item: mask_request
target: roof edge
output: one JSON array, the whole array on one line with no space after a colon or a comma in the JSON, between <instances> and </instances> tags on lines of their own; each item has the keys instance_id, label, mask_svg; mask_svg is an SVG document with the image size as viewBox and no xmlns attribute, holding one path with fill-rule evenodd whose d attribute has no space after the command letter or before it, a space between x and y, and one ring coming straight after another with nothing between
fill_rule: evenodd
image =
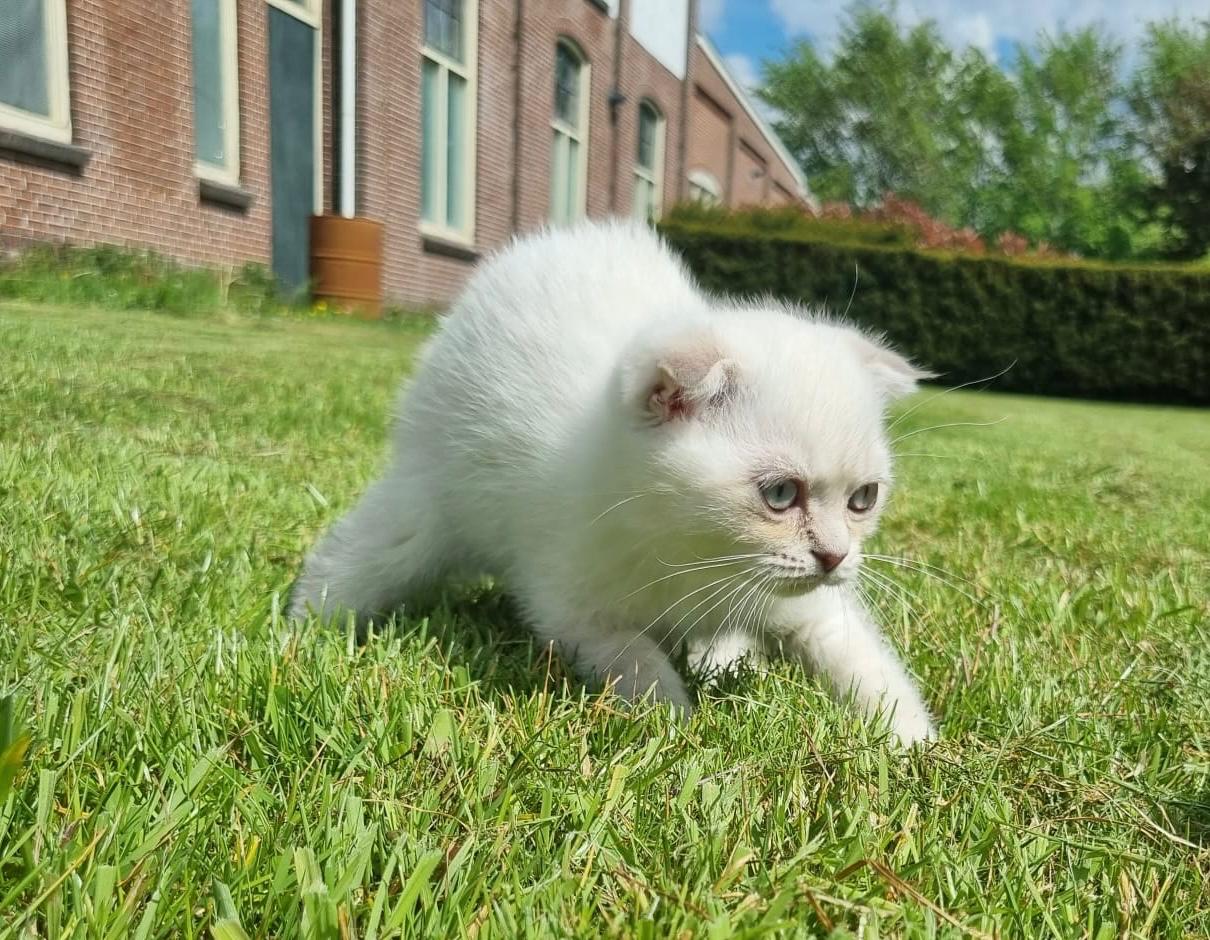
<instances>
[{"instance_id":1,"label":"roof edge","mask_svg":"<svg viewBox=\"0 0 1210 940\"><path fill-rule=\"evenodd\" d=\"M815 200L808 187L803 171L776 133L761 116L753 104L751 98L735 78L725 64L721 55L708 36L699 32L696 36L696 42L712 65L722 77L725 83L794 178L799 190L799 196L810 204L814 204Z\"/></svg>"}]
</instances>

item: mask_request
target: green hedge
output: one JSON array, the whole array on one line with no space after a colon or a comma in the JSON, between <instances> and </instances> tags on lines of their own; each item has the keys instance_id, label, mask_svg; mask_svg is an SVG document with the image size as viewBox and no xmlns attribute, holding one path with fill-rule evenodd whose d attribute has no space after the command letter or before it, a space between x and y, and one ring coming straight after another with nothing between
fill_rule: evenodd
<instances>
[{"instance_id":1,"label":"green hedge","mask_svg":"<svg viewBox=\"0 0 1210 940\"><path fill-rule=\"evenodd\" d=\"M771 295L843 311L858 281L849 319L885 333L897 346L953 384L982 379L1017 363L993 384L996 389L1055 395L1210 405L1210 272L1170 266L1133 267L1077 262L1018 261L992 257L955 257L896 247L828 241L790 226L781 230L678 218L660 227L708 290L738 296Z\"/></svg>"}]
</instances>

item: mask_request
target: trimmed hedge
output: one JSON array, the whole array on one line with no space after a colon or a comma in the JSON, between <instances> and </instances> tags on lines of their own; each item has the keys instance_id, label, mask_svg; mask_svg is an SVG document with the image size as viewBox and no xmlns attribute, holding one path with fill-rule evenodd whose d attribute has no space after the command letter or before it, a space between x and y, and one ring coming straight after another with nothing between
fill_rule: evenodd
<instances>
[{"instance_id":1,"label":"trimmed hedge","mask_svg":"<svg viewBox=\"0 0 1210 940\"><path fill-rule=\"evenodd\" d=\"M1166 266L1119 266L1080 262L1017 261L992 257L951 256L895 247L831 242L791 229L774 230L673 219L661 226L664 236L683 256L704 287L717 293L748 297L769 295L843 311L858 282L848 319L884 333L897 346L952 385L985 378L1017 363L993 384L996 389L1043 394L1186 404L1210 405L1210 271Z\"/></svg>"}]
</instances>

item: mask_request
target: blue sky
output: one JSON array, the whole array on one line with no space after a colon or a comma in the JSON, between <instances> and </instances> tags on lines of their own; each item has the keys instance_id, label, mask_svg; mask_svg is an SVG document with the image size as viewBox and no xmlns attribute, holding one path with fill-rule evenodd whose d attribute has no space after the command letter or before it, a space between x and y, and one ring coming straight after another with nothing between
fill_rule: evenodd
<instances>
[{"instance_id":1,"label":"blue sky","mask_svg":"<svg viewBox=\"0 0 1210 940\"><path fill-rule=\"evenodd\" d=\"M948 40L956 46L973 45L1006 62L1017 43L1031 43L1042 32L1097 24L1127 44L1139 38L1146 22L1175 16L1210 18L1210 0L899 0L895 15L907 26L928 18L935 20ZM834 41L849 0L700 0L700 25L719 48L736 78L749 87L757 82L761 60L778 56L797 39L809 39L826 51Z\"/></svg>"}]
</instances>

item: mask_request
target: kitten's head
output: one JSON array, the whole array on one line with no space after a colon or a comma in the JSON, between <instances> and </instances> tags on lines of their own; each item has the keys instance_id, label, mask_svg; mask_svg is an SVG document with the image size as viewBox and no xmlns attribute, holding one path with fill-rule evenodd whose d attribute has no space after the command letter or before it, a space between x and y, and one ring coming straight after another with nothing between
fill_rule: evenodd
<instances>
[{"instance_id":1,"label":"kitten's head","mask_svg":"<svg viewBox=\"0 0 1210 940\"><path fill-rule=\"evenodd\" d=\"M856 575L863 541L873 533L891 487L891 456L882 421L888 403L911 392L926 375L880 340L849 327L771 307L730 309L678 328L652 327L629 350L620 373L630 457L639 469L637 484L660 494L657 500L642 500L645 524L671 536L680 561L745 555L744 566L760 571L780 593L800 593L822 584L842 582Z\"/></svg>"}]
</instances>

